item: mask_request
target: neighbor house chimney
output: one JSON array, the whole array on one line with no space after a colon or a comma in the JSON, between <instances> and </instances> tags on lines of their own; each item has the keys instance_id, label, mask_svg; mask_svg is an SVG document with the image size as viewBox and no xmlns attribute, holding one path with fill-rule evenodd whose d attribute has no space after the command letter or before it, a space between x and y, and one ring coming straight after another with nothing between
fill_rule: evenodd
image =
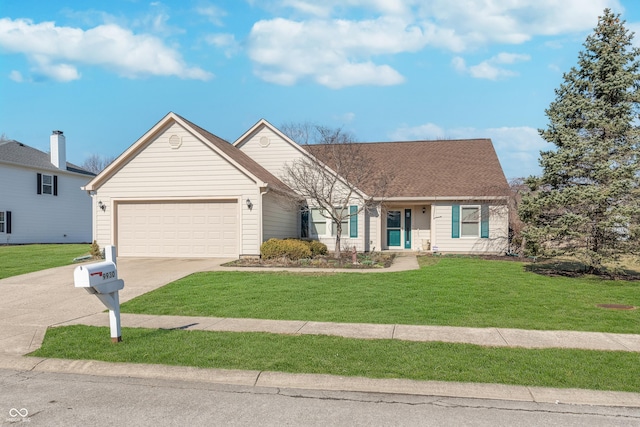
<instances>
[{"instance_id":1,"label":"neighbor house chimney","mask_svg":"<svg viewBox=\"0 0 640 427\"><path fill-rule=\"evenodd\" d=\"M66 140L64 135L62 131L58 130L54 130L50 138L50 147L51 163L59 169L66 170Z\"/></svg>"}]
</instances>

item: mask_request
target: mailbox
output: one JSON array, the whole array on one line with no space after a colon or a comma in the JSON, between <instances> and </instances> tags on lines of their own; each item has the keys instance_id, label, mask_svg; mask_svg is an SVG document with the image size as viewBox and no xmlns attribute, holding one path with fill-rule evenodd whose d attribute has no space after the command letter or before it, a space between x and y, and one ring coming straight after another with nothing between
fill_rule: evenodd
<instances>
[{"instance_id":1,"label":"mailbox","mask_svg":"<svg viewBox=\"0 0 640 427\"><path fill-rule=\"evenodd\" d=\"M84 288L90 293L106 294L123 289L124 285L124 281L117 278L117 268L115 263L111 261L100 262L76 267L74 271L74 277L75 287L80 287Z\"/></svg>"},{"instance_id":2,"label":"mailbox","mask_svg":"<svg viewBox=\"0 0 640 427\"><path fill-rule=\"evenodd\" d=\"M124 281L118 278L116 262L116 249L113 245L105 247L105 253L106 261L76 267L74 271L74 283L76 288L84 288L88 292L95 295L109 310L109 317L112 342L121 342L120 310L119 297L118 291L124 288Z\"/></svg>"}]
</instances>

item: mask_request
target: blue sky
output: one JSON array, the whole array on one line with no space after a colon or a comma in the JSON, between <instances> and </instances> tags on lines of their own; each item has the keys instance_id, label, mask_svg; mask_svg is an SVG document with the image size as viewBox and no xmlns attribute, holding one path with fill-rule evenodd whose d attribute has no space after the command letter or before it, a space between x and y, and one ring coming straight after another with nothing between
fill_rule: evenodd
<instances>
[{"instance_id":1,"label":"blue sky","mask_svg":"<svg viewBox=\"0 0 640 427\"><path fill-rule=\"evenodd\" d=\"M65 131L68 160L80 165L89 155L117 156L172 110L231 143L262 117L274 124L312 122L351 131L360 141L477 138L492 138L507 178L539 174L538 151L551 148L538 135L537 129L547 125L545 112L565 72L575 65L584 41L606 6L621 14L630 29L640 33L640 4L635 0L322 0L226 0L138 1L134 0L84 1L1 0L0 7L0 133L47 152L49 136L54 128Z\"/></svg>"}]
</instances>

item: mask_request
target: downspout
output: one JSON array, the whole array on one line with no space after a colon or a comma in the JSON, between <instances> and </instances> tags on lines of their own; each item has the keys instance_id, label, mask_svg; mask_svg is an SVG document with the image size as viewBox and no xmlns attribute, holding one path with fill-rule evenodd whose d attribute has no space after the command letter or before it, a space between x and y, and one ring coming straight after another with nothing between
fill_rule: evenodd
<instances>
[{"instance_id":1,"label":"downspout","mask_svg":"<svg viewBox=\"0 0 640 427\"><path fill-rule=\"evenodd\" d=\"M263 214L264 196L269 192L268 183L263 183L264 187L260 187L260 203L259 207L258 228L258 254L260 257L260 247L263 241L263 237L264 233L263 228Z\"/></svg>"},{"instance_id":2,"label":"downspout","mask_svg":"<svg viewBox=\"0 0 640 427\"><path fill-rule=\"evenodd\" d=\"M97 192L94 190L86 190L91 199L92 221L92 236L91 243L97 240L97 216L95 198L96 200ZM81 187L83 190L87 187Z\"/></svg>"}]
</instances>

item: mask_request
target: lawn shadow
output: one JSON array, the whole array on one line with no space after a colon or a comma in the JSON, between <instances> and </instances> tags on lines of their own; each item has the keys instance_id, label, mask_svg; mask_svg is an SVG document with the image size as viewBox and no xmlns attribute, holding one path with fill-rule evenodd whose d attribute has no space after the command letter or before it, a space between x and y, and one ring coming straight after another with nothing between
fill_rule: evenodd
<instances>
[{"instance_id":1,"label":"lawn shadow","mask_svg":"<svg viewBox=\"0 0 640 427\"><path fill-rule=\"evenodd\" d=\"M606 267L601 273L597 274L590 272L587 265L575 259L557 258L544 259L529 263L524 266L525 270L531 272L542 275L554 277L558 276L565 277L576 277L595 276L599 278L613 280L626 280L633 281L640 280L640 271L626 266L624 267L617 266L613 267Z\"/></svg>"}]
</instances>

